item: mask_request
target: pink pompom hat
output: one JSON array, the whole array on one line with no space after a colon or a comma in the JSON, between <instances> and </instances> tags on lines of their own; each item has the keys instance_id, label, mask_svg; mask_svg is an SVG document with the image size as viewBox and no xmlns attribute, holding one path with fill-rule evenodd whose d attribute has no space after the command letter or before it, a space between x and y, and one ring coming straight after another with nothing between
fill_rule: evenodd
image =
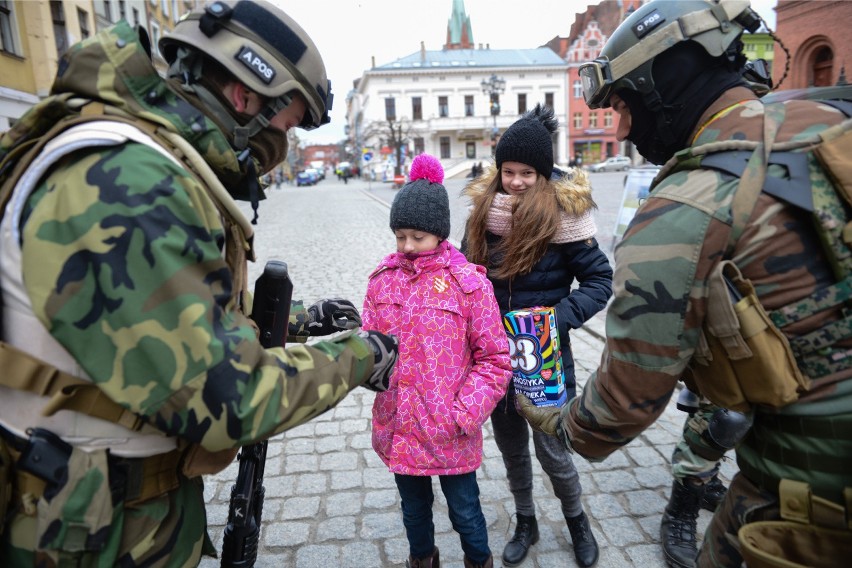
<instances>
[{"instance_id":1,"label":"pink pompom hat","mask_svg":"<svg viewBox=\"0 0 852 568\"><path fill-rule=\"evenodd\" d=\"M390 228L395 231L399 229L416 229L436 235L442 240L448 238L450 231L450 215L448 195L446 189L442 184L444 177L444 171L439 159L427 154L420 154L413 159L409 174L410 181L401 188L395 197L390 211Z\"/></svg>"}]
</instances>

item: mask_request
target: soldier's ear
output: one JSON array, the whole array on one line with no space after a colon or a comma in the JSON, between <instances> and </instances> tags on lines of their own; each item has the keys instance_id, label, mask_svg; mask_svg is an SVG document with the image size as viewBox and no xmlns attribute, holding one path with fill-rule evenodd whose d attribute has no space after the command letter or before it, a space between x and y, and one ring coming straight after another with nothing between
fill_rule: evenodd
<instances>
[{"instance_id":1,"label":"soldier's ear","mask_svg":"<svg viewBox=\"0 0 852 568\"><path fill-rule=\"evenodd\" d=\"M224 92L238 113L246 113L251 103L252 96L256 96L245 85L238 81L231 82L225 87Z\"/></svg>"}]
</instances>

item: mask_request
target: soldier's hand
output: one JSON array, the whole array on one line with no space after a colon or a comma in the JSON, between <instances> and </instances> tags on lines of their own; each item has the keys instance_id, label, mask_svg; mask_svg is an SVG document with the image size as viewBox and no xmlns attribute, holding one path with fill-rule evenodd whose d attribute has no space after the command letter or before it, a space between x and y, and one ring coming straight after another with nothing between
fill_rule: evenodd
<instances>
[{"instance_id":1,"label":"soldier's hand","mask_svg":"<svg viewBox=\"0 0 852 568\"><path fill-rule=\"evenodd\" d=\"M389 387L389 381L398 357L398 339L392 335L387 335L374 331L362 331L357 334L368 343L374 352L374 366L372 375L361 385L368 389L377 392L385 392Z\"/></svg>"},{"instance_id":2,"label":"soldier's hand","mask_svg":"<svg viewBox=\"0 0 852 568\"><path fill-rule=\"evenodd\" d=\"M341 298L321 299L308 307L306 311L296 317L294 322L292 317L288 331L290 335L299 335L322 336L329 335L333 333L358 328L361 324L361 318L359 312L350 301Z\"/></svg>"},{"instance_id":3,"label":"soldier's hand","mask_svg":"<svg viewBox=\"0 0 852 568\"><path fill-rule=\"evenodd\" d=\"M527 421L534 430L553 436L558 437L557 430L560 420L561 409L558 407L538 407L523 394L515 392L515 405L517 410Z\"/></svg>"}]
</instances>

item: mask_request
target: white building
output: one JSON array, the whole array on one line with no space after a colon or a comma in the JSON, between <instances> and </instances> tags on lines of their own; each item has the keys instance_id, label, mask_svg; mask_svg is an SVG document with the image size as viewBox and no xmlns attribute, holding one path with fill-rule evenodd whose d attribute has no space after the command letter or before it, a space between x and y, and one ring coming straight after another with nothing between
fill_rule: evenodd
<instances>
[{"instance_id":1,"label":"white building","mask_svg":"<svg viewBox=\"0 0 852 568\"><path fill-rule=\"evenodd\" d=\"M554 137L554 156L557 164L567 165L569 151L566 124L567 63L549 48L507 49L473 48L469 20L464 14L463 2L456 0L448 30L448 43L442 50L426 50L422 43L420 51L365 71L347 97L347 120L350 145L373 156L369 163L362 162L362 170L367 171L394 158L391 140L402 140L407 163L413 155L425 152L440 158L449 177L469 168L473 163L490 161L494 142L519 116L539 103L553 108L560 125ZM503 86L499 93L485 87L492 78ZM499 114L492 114L492 100L498 103Z\"/></svg>"}]
</instances>

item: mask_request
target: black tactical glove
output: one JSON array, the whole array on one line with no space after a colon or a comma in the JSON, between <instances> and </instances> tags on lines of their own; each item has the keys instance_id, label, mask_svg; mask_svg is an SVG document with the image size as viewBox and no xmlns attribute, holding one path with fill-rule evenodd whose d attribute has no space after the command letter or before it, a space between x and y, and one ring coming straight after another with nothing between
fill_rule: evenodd
<instances>
[{"instance_id":1,"label":"black tactical glove","mask_svg":"<svg viewBox=\"0 0 852 568\"><path fill-rule=\"evenodd\" d=\"M398 339L392 335L387 335L374 331L362 331L357 334L368 343L374 352L374 366L372 374L361 386L376 392L385 392L389 387L389 379L394 370L398 355Z\"/></svg>"},{"instance_id":2,"label":"black tactical glove","mask_svg":"<svg viewBox=\"0 0 852 568\"><path fill-rule=\"evenodd\" d=\"M561 419L561 408L557 407L538 407L523 394L516 392L515 397L516 402L515 405L517 410L527 421L533 429L551 436L558 437L558 426Z\"/></svg>"},{"instance_id":3,"label":"black tactical glove","mask_svg":"<svg viewBox=\"0 0 852 568\"><path fill-rule=\"evenodd\" d=\"M324 336L337 332L358 328L361 324L360 314L353 304L347 300L339 298L333 298L319 300L304 311L296 314L289 323L288 332L289 336Z\"/></svg>"}]
</instances>

